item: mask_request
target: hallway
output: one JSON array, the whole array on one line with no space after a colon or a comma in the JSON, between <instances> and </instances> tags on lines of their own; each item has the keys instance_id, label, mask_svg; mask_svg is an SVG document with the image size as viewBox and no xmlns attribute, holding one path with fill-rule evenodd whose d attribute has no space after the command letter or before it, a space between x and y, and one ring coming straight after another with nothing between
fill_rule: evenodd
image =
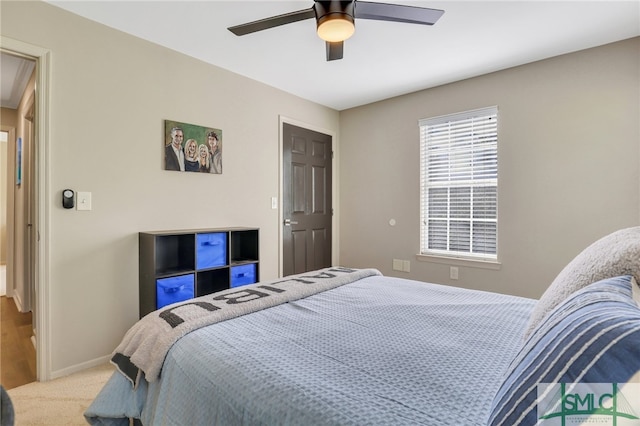
<instances>
[{"instance_id":1,"label":"hallway","mask_svg":"<svg viewBox=\"0 0 640 426\"><path fill-rule=\"evenodd\" d=\"M36 352L31 339L32 333L32 313L19 313L13 300L3 295L0 299L0 382L8 390L31 382L36 381ZM5 281L5 267L3 264L0 268L0 279Z\"/></svg>"}]
</instances>

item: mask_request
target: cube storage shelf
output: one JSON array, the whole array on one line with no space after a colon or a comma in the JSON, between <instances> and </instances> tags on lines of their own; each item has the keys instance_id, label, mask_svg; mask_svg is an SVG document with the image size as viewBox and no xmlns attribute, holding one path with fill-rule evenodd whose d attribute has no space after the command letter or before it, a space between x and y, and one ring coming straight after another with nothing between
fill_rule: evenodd
<instances>
[{"instance_id":1,"label":"cube storage shelf","mask_svg":"<svg viewBox=\"0 0 640 426\"><path fill-rule=\"evenodd\" d=\"M259 228L214 228L210 229L139 232L139 314L140 318L153 311L169 304L205 295L230 288L257 282L259 278Z\"/></svg>"}]
</instances>

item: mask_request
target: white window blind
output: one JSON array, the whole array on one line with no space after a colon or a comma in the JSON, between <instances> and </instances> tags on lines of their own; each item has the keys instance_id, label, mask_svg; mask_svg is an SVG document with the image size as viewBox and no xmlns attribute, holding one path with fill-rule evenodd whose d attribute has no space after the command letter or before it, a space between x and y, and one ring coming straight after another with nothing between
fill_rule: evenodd
<instances>
[{"instance_id":1,"label":"white window blind","mask_svg":"<svg viewBox=\"0 0 640 426\"><path fill-rule=\"evenodd\" d=\"M420 120L421 166L421 253L447 256L497 259L497 186L498 182L497 167L498 163L497 152L497 106L445 116Z\"/></svg>"}]
</instances>

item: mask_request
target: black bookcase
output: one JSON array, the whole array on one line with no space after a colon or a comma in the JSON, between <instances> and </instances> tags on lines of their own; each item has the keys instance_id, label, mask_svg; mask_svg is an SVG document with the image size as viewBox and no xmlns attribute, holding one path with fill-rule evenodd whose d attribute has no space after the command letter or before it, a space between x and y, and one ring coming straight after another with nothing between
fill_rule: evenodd
<instances>
[{"instance_id":1,"label":"black bookcase","mask_svg":"<svg viewBox=\"0 0 640 426\"><path fill-rule=\"evenodd\" d=\"M212 228L207 229L139 232L139 314L140 318L153 311L169 304L190 299L234 287L258 282L259 276L259 228Z\"/></svg>"}]
</instances>

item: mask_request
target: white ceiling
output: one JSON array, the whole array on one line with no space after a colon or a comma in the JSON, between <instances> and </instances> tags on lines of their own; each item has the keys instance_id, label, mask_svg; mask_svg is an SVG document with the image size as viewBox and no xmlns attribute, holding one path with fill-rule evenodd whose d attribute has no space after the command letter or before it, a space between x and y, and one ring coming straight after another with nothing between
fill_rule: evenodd
<instances>
[{"instance_id":1,"label":"white ceiling","mask_svg":"<svg viewBox=\"0 0 640 426\"><path fill-rule=\"evenodd\" d=\"M102 1L96 0L74 1L46 0L50 3L74 13L278 88L306 99L340 110L554 56L640 35L640 1L557 1L539 0L467 1L445 0L423 1L387 0L392 3L441 9L446 12L434 26L363 20L356 21L356 34L345 42L344 59L330 62L325 61L325 46L315 33L315 21L311 19L239 37L228 31L227 27L275 15L308 8L314 3L310 0L282 1Z\"/></svg>"},{"instance_id":2,"label":"white ceiling","mask_svg":"<svg viewBox=\"0 0 640 426\"><path fill-rule=\"evenodd\" d=\"M35 66L35 61L26 59L5 53L0 54L0 106L5 108L16 109L18 106L30 77Z\"/></svg>"}]
</instances>

